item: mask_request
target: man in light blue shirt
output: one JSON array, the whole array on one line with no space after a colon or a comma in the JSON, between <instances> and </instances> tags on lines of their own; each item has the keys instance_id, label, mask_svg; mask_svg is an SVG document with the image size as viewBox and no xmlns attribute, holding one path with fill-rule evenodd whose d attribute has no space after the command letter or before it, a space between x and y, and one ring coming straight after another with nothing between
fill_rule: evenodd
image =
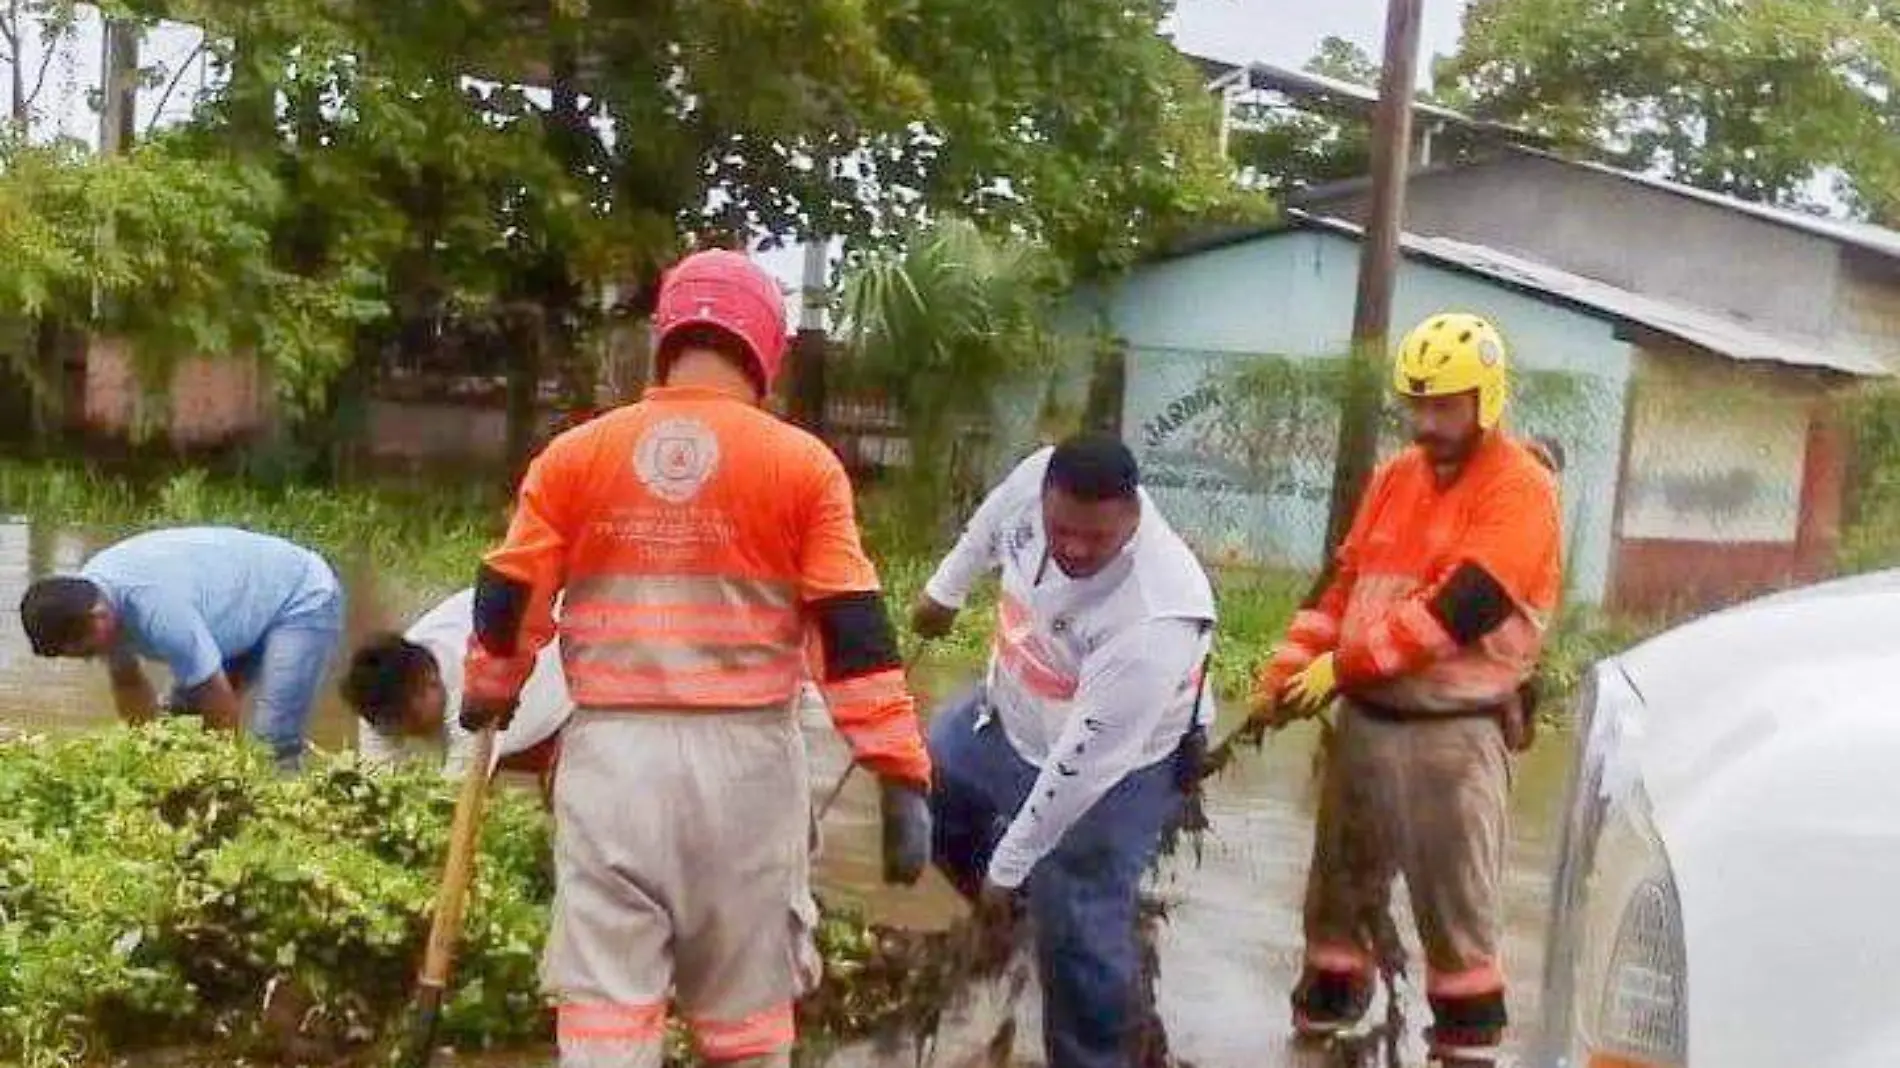
<instances>
[{"instance_id":1,"label":"man in light blue shirt","mask_svg":"<svg viewBox=\"0 0 1900 1068\"><path fill-rule=\"evenodd\" d=\"M203 716L208 726L235 731L241 722L243 693L254 694L250 732L271 747L281 767L297 767L314 698L343 632L345 598L334 572L318 554L282 539L233 528L200 527L157 530L129 538L96 554L75 575L44 578L31 585L20 603L21 619L35 653L47 657L106 658L120 718L136 724L153 718L159 702L138 660L162 661L171 671L175 703Z\"/></svg>"}]
</instances>

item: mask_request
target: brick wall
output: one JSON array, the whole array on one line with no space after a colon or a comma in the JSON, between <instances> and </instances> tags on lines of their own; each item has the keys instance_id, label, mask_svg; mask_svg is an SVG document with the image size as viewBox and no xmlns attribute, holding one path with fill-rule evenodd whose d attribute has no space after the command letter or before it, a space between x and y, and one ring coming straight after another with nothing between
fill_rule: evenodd
<instances>
[{"instance_id":1,"label":"brick wall","mask_svg":"<svg viewBox=\"0 0 1900 1068\"><path fill-rule=\"evenodd\" d=\"M268 393L256 361L241 357L193 357L176 365L164 395L148 395L138 380L129 346L123 339L94 336L87 345L83 394L83 419L86 430L118 437L165 436L177 447L218 445L253 434L265 424L268 410Z\"/></svg>"}]
</instances>

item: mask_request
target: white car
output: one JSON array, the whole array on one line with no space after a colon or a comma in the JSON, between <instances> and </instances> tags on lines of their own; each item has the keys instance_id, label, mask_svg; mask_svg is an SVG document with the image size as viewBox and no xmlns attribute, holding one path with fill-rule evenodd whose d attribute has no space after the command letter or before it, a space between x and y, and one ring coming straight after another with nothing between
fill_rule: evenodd
<instances>
[{"instance_id":1,"label":"white car","mask_svg":"<svg viewBox=\"0 0 1900 1068\"><path fill-rule=\"evenodd\" d=\"M1688 623L1595 666L1577 704L1581 734L1561 833L1544 983L1537 1068L1892 1068L1900 1063L1900 570L1780 594Z\"/></svg>"}]
</instances>

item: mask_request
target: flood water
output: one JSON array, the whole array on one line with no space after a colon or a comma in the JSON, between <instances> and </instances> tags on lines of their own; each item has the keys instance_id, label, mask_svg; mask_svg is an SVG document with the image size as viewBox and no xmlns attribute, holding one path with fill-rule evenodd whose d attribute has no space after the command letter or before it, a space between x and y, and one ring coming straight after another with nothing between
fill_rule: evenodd
<instances>
[{"instance_id":1,"label":"flood water","mask_svg":"<svg viewBox=\"0 0 1900 1068\"><path fill-rule=\"evenodd\" d=\"M1160 946L1160 1006L1174 1054L1200 1068L1246 1068L1333 1065L1337 1058L1292 1047L1288 1037L1287 994L1300 969L1300 910L1316 797L1312 765L1315 732L1296 727L1210 784L1207 806L1212 828L1199 861L1187 850L1164 865L1155 887L1172 905ZM110 727L115 722L104 672L98 664L36 659L27 647L14 607L28 582L46 572L75 567L109 538L15 519L0 521L0 732L63 733ZM1520 1047L1531 1037L1557 811L1562 801L1570 738L1548 730L1516 770L1508 881L1506 967L1514 979L1511 1008ZM919 889L893 893L878 886L876 792L868 775L854 775L825 819L817 873L822 894L859 904L877 921L923 928L945 927L962 909L948 887L934 878ZM343 561L340 567L350 588L350 642L373 629L399 629L446 591L410 591ZM815 803L830 793L845 765L846 750L814 707L807 710ZM355 724L329 684L313 722L310 739L325 750L352 745ZM1041 1065L1033 996L1022 1004L1016 1064ZM916 680L924 694L946 698L961 681L925 666ZM1430 1020L1416 988L1409 994L1407 1017L1413 1033ZM1423 982L1402 892L1395 897L1414 963L1414 983ZM553 1060L533 1056L480 1061L487 1068L526 1068ZM1413 1034L1407 1064L1422 1064L1422 1046Z\"/></svg>"}]
</instances>

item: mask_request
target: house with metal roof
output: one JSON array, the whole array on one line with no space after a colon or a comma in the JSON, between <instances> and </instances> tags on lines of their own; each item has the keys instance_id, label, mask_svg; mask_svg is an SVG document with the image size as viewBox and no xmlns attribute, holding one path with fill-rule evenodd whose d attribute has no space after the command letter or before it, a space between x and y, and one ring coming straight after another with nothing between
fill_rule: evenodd
<instances>
[{"instance_id":1,"label":"house with metal roof","mask_svg":"<svg viewBox=\"0 0 1900 1068\"><path fill-rule=\"evenodd\" d=\"M1847 456L1834 402L1840 390L1892 373L1876 345L1826 343L1799 300L1762 296L1751 315L1691 298L1693 272L1664 269L1594 273L1516 245L1408 226L1395 293L1394 331L1444 309L1472 310L1496 321L1512 346L1517 396L1513 432L1542 439L1561 457L1570 600L1638 612L1700 607L1827 572L1837 551ZM1273 226L1205 234L1153 258L1110 286L1078 295L1078 301L1123 348L1121 430L1143 462L1146 482L1170 518L1210 559L1309 570L1320 565L1337 426L1336 383L1349 342L1361 233L1342 198L1291 211ZM1770 248L1779 239L1811 254L1811 285L1845 272L1804 247L1808 232L1738 212L1739 218L1777 230L1755 240ZM1386 444L1402 444L1395 419Z\"/></svg>"},{"instance_id":2,"label":"house with metal roof","mask_svg":"<svg viewBox=\"0 0 1900 1068\"><path fill-rule=\"evenodd\" d=\"M1900 231L1728 197L1650 176L1523 147L1502 147L1478 158L1415 172L1408 183L1404 226L1414 234L1481 245L1617 287L1707 311L1793 339L1814 351L1844 358L1870 358L1900 373ZM1296 206L1315 214L1363 223L1369 208L1369 184L1359 179L1301 193Z\"/></svg>"}]
</instances>

